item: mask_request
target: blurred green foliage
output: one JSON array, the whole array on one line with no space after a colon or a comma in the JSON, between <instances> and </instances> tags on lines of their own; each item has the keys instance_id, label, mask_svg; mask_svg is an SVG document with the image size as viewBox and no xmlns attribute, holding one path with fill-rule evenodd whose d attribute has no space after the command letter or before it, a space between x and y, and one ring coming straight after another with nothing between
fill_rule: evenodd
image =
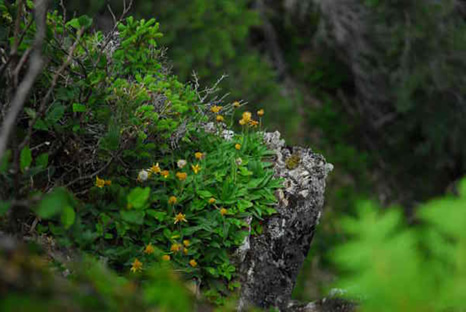
<instances>
[{"instance_id":1,"label":"blurred green foliage","mask_svg":"<svg viewBox=\"0 0 466 312\"><path fill-rule=\"evenodd\" d=\"M360 301L360 311L461 311L465 309L464 294L466 290L466 238L464 229L466 228L466 178L458 184L459 197L451 195L422 204L416 212L418 224L409 227L404 224L401 209L393 208L382 212L374 202L363 202L358 205L357 217L342 219L342 226L351 239L330 253L341 271L337 286L345 288L347 297Z\"/></svg>"},{"instance_id":2,"label":"blurred green foliage","mask_svg":"<svg viewBox=\"0 0 466 312\"><path fill-rule=\"evenodd\" d=\"M2 235L0 250L0 310L5 312L22 311L132 311L136 309L140 311L152 311L156 309L160 311L192 311L194 307L193 300L193 295L189 290L188 286L170 267L161 265L151 267L144 275L142 282L138 282L132 276L119 276L100 262L88 256L70 261L50 261L39 246L32 244L27 246L18 244L10 237ZM62 259L59 250L53 250L56 259Z\"/></svg>"}]
</instances>

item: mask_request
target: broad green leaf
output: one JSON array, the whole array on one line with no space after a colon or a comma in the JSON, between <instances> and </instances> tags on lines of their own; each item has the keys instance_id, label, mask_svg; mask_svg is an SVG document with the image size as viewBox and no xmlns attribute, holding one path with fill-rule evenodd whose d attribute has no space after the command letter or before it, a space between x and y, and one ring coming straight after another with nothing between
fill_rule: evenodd
<instances>
[{"instance_id":1,"label":"broad green leaf","mask_svg":"<svg viewBox=\"0 0 466 312\"><path fill-rule=\"evenodd\" d=\"M88 28L92 25L92 18L86 15L82 15L84 16L80 16L78 20L81 27Z\"/></svg>"},{"instance_id":2,"label":"broad green leaf","mask_svg":"<svg viewBox=\"0 0 466 312\"><path fill-rule=\"evenodd\" d=\"M74 223L75 221L76 214L74 210L71 206L68 205L63 208L63 209L61 217L61 221L63 225L65 228L66 229L70 228Z\"/></svg>"},{"instance_id":3,"label":"broad green leaf","mask_svg":"<svg viewBox=\"0 0 466 312\"><path fill-rule=\"evenodd\" d=\"M68 206L68 195L65 189L59 187L50 193L45 195L41 202L40 202L36 212L38 216L45 219L49 219L57 215L63 211L64 207Z\"/></svg>"},{"instance_id":4,"label":"broad green leaf","mask_svg":"<svg viewBox=\"0 0 466 312\"><path fill-rule=\"evenodd\" d=\"M75 18L71 19L68 23L67 21L66 26L73 27L71 28L79 29L80 27L79 19L78 18Z\"/></svg>"},{"instance_id":5,"label":"broad green leaf","mask_svg":"<svg viewBox=\"0 0 466 312\"><path fill-rule=\"evenodd\" d=\"M138 209L144 208L146 204L150 194L150 189L151 188L147 187L143 189L139 187L135 187L127 196L128 207Z\"/></svg>"},{"instance_id":6,"label":"broad green leaf","mask_svg":"<svg viewBox=\"0 0 466 312\"><path fill-rule=\"evenodd\" d=\"M213 197L213 194L211 192L204 190L198 190L197 193L201 198L209 198Z\"/></svg>"},{"instance_id":7,"label":"broad green leaf","mask_svg":"<svg viewBox=\"0 0 466 312\"><path fill-rule=\"evenodd\" d=\"M153 209L150 209L146 211L147 214L153 217L159 221L161 222L164 221L167 215L167 213L162 211L157 211Z\"/></svg>"},{"instance_id":8,"label":"broad green leaf","mask_svg":"<svg viewBox=\"0 0 466 312\"><path fill-rule=\"evenodd\" d=\"M0 216L4 216L7 213L11 206L11 203L8 201L0 201Z\"/></svg>"},{"instance_id":9,"label":"broad green leaf","mask_svg":"<svg viewBox=\"0 0 466 312\"><path fill-rule=\"evenodd\" d=\"M63 105L59 104L55 104L45 118L45 121L49 124L53 124L58 122L63 116L65 111L65 107Z\"/></svg>"},{"instance_id":10,"label":"broad green leaf","mask_svg":"<svg viewBox=\"0 0 466 312\"><path fill-rule=\"evenodd\" d=\"M33 128L37 130L41 130L46 131L48 130L48 127L45 121L41 119L38 119L35 124Z\"/></svg>"},{"instance_id":11,"label":"broad green leaf","mask_svg":"<svg viewBox=\"0 0 466 312\"><path fill-rule=\"evenodd\" d=\"M42 153L36 158L35 163L36 161L36 166L40 167L44 169L47 167L48 163L48 157L49 157L48 153Z\"/></svg>"},{"instance_id":12,"label":"broad green leaf","mask_svg":"<svg viewBox=\"0 0 466 312\"><path fill-rule=\"evenodd\" d=\"M30 148L27 146L23 148L20 155L20 168L23 173L27 167L28 169L30 165L31 165L32 159L32 154Z\"/></svg>"},{"instance_id":13,"label":"broad green leaf","mask_svg":"<svg viewBox=\"0 0 466 312\"><path fill-rule=\"evenodd\" d=\"M243 199L238 201L238 208L240 212L243 212L247 210L245 209L252 207L253 205L253 203L249 201L245 200L244 201Z\"/></svg>"},{"instance_id":14,"label":"broad green leaf","mask_svg":"<svg viewBox=\"0 0 466 312\"><path fill-rule=\"evenodd\" d=\"M75 103L73 103L72 109L73 107L73 112L85 112L86 110L86 106L81 104Z\"/></svg>"},{"instance_id":15,"label":"broad green leaf","mask_svg":"<svg viewBox=\"0 0 466 312\"><path fill-rule=\"evenodd\" d=\"M132 210L122 210L121 209L120 214L123 220L129 223L133 223L135 224L142 225L144 221L145 214L144 211Z\"/></svg>"}]
</instances>

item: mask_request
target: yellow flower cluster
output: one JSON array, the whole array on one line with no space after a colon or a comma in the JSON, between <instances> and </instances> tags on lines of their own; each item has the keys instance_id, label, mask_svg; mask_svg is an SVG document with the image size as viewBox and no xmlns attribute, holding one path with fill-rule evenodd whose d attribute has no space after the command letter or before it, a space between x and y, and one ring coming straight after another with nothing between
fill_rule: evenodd
<instances>
[{"instance_id":1,"label":"yellow flower cluster","mask_svg":"<svg viewBox=\"0 0 466 312\"><path fill-rule=\"evenodd\" d=\"M214 114L218 114L222 108L222 106L219 106L215 105L211 107L211 112L216 113Z\"/></svg>"},{"instance_id":2,"label":"yellow flower cluster","mask_svg":"<svg viewBox=\"0 0 466 312\"><path fill-rule=\"evenodd\" d=\"M149 254L149 255L154 253L155 250L151 243L149 243L145 248L144 253Z\"/></svg>"},{"instance_id":3,"label":"yellow flower cluster","mask_svg":"<svg viewBox=\"0 0 466 312\"><path fill-rule=\"evenodd\" d=\"M177 171L176 176L180 181L183 181L187 179L187 173L183 172L178 172Z\"/></svg>"},{"instance_id":4,"label":"yellow flower cluster","mask_svg":"<svg viewBox=\"0 0 466 312\"><path fill-rule=\"evenodd\" d=\"M111 180L107 180L101 179L97 176L96 175L96 180L95 185L100 188L104 188L102 187L107 186L111 185Z\"/></svg>"},{"instance_id":5,"label":"yellow flower cluster","mask_svg":"<svg viewBox=\"0 0 466 312\"><path fill-rule=\"evenodd\" d=\"M177 202L177 197L173 196L171 196L168 201L169 204L172 205L176 204Z\"/></svg>"},{"instance_id":6,"label":"yellow flower cluster","mask_svg":"<svg viewBox=\"0 0 466 312\"><path fill-rule=\"evenodd\" d=\"M197 165L191 165L192 169L196 175L197 173L198 175L198 173L201 169L202 168L198 165L200 164L195 164Z\"/></svg>"},{"instance_id":7,"label":"yellow flower cluster","mask_svg":"<svg viewBox=\"0 0 466 312\"><path fill-rule=\"evenodd\" d=\"M139 271L142 271L143 263L141 262L136 258L133 262L132 265L131 270L130 268L131 272L135 273Z\"/></svg>"},{"instance_id":8,"label":"yellow flower cluster","mask_svg":"<svg viewBox=\"0 0 466 312\"><path fill-rule=\"evenodd\" d=\"M174 224L177 224L179 222L187 222L186 216L180 212L180 213L177 214L174 218Z\"/></svg>"},{"instance_id":9,"label":"yellow flower cluster","mask_svg":"<svg viewBox=\"0 0 466 312\"><path fill-rule=\"evenodd\" d=\"M161 169L159 165L159 163L156 163L158 164L152 166L149 170L151 173L156 174L161 173Z\"/></svg>"},{"instance_id":10,"label":"yellow flower cluster","mask_svg":"<svg viewBox=\"0 0 466 312\"><path fill-rule=\"evenodd\" d=\"M242 119L239 120L239 124L243 126L248 125L252 127L257 127L259 124L259 122L255 120L252 119L252 113L247 111L242 114ZM263 109L259 109L261 110L257 111L257 115L261 118L264 114L265 113Z\"/></svg>"},{"instance_id":11,"label":"yellow flower cluster","mask_svg":"<svg viewBox=\"0 0 466 312\"><path fill-rule=\"evenodd\" d=\"M171 246L170 251L175 253L180 251L182 247L180 244L175 243Z\"/></svg>"}]
</instances>

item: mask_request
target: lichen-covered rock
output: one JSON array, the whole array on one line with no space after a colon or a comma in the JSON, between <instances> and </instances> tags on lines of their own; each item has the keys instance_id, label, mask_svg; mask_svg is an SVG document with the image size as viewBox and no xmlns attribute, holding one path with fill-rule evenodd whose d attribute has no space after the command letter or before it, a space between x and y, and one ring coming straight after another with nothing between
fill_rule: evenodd
<instances>
[{"instance_id":1,"label":"lichen-covered rock","mask_svg":"<svg viewBox=\"0 0 466 312\"><path fill-rule=\"evenodd\" d=\"M287 310L296 279L308 252L313 235L320 218L324 201L325 181L328 173L332 170L333 166L327 164L323 156L313 153L311 149L298 147L288 148L280 138L280 132L264 133L264 138L267 145L276 152L276 156L274 169L276 177L284 178L284 189L277 191L276 195L279 202L276 207L278 213L270 217L264 222L262 235L249 237L239 251L242 261L240 271L241 271L242 287L239 307L240 311L251 305L262 307L276 307L283 311Z\"/></svg>"}]
</instances>

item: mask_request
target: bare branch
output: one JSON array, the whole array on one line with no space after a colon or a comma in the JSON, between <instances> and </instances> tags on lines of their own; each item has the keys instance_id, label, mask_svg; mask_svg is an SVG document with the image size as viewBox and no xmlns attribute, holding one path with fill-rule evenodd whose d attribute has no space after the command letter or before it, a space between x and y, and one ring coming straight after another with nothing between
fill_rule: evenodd
<instances>
[{"instance_id":1,"label":"bare branch","mask_svg":"<svg viewBox=\"0 0 466 312\"><path fill-rule=\"evenodd\" d=\"M18 87L10 105L10 109L1 127L0 140L0 159L2 158L6 149L10 133L18 116L22 109L30 91L32 88L35 81L42 70L44 61L41 52L46 33L46 14L48 6L48 0L36 0L35 13L36 27L37 29L33 45L34 47L34 51L31 56L28 70L24 78Z\"/></svg>"},{"instance_id":2,"label":"bare branch","mask_svg":"<svg viewBox=\"0 0 466 312\"><path fill-rule=\"evenodd\" d=\"M82 35L84 31L84 28L82 28L77 32L77 36L75 41L68 51L68 55L65 61L58 70L55 74L53 78L50 86L46 94L42 99L37 113L29 125L28 133L21 144L20 143L19 149L21 149L27 145L32 135L33 127L37 121L42 115L46 111L48 101L57 83L59 78L63 72L68 66L72 62L74 52L80 41Z\"/></svg>"}]
</instances>

